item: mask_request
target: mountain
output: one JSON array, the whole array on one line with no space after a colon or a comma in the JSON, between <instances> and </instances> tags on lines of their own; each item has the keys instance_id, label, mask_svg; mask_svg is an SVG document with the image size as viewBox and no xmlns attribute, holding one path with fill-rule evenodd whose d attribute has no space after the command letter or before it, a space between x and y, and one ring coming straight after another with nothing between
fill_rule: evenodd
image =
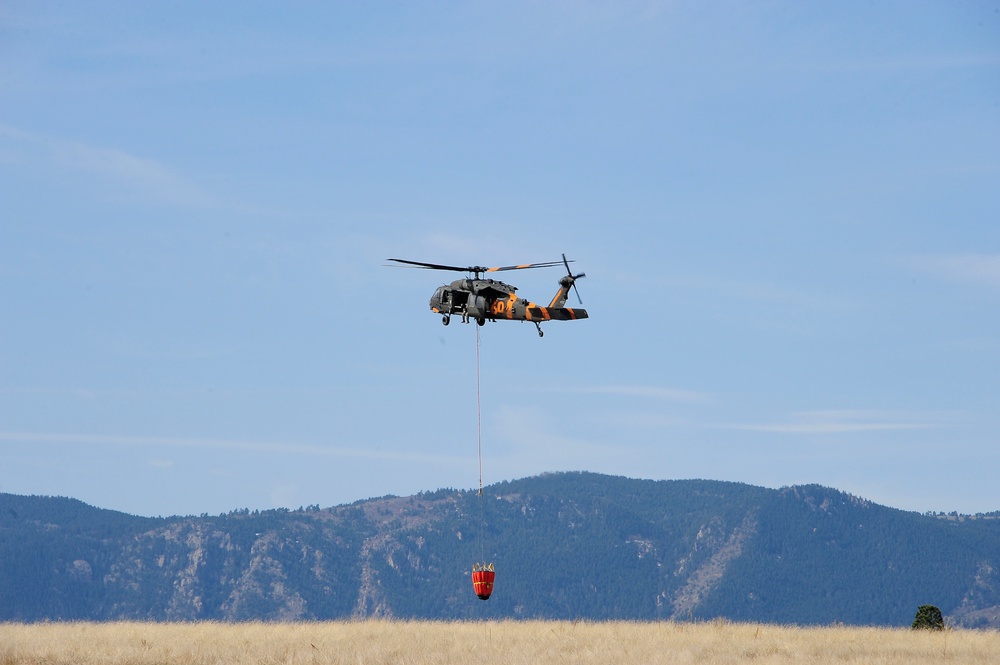
<instances>
[{"instance_id":1,"label":"mountain","mask_svg":"<svg viewBox=\"0 0 1000 665\"><path fill-rule=\"evenodd\" d=\"M302 620L371 617L455 619L510 618L751 621L799 624L909 625L919 605L936 604L953 625L1000 628L1000 514L972 516L923 515L889 508L822 486L799 486L774 490L736 483L699 480L646 481L588 473L559 473L500 483L478 492L447 489L405 497L383 497L325 509L238 511L218 516L146 518L91 507L73 499L0 494L0 621L85 620ZM493 598L483 603L472 594L470 570L476 561L494 561L498 572Z\"/></svg>"}]
</instances>

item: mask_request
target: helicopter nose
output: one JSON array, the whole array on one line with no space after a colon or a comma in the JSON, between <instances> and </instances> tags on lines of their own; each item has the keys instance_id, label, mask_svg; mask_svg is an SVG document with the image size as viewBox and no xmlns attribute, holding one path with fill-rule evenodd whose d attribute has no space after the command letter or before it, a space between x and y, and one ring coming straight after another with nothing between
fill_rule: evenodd
<instances>
[{"instance_id":1,"label":"helicopter nose","mask_svg":"<svg viewBox=\"0 0 1000 665\"><path fill-rule=\"evenodd\" d=\"M443 300L442 295L443 288L439 287L432 296L429 301L429 305L431 310L436 312L441 309Z\"/></svg>"}]
</instances>

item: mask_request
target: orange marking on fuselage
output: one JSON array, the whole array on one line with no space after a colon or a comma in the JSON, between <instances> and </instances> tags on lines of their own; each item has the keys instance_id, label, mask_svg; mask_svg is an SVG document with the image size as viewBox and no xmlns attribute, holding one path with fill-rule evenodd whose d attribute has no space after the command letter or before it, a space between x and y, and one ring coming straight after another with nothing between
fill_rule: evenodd
<instances>
[{"instance_id":1,"label":"orange marking on fuselage","mask_svg":"<svg viewBox=\"0 0 1000 665\"><path fill-rule=\"evenodd\" d=\"M527 302L525 310L525 320L530 321L534 321L535 319L532 310L536 310L541 313L541 320L550 320L550 316L548 310L548 308L540 306L532 302Z\"/></svg>"}]
</instances>

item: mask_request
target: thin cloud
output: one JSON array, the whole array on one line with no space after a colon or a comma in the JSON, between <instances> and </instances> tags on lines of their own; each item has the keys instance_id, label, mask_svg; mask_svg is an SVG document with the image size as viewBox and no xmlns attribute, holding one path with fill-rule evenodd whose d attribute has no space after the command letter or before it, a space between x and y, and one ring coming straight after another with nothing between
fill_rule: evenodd
<instances>
[{"instance_id":1,"label":"thin cloud","mask_svg":"<svg viewBox=\"0 0 1000 665\"><path fill-rule=\"evenodd\" d=\"M449 463L454 460L443 456L419 454L408 452L362 449L320 445L198 438L101 435L70 433L52 433L0 431L0 441L74 445L113 445L143 447L209 448L287 455L371 459L383 461Z\"/></svg>"},{"instance_id":2,"label":"thin cloud","mask_svg":"<svg viewBox=\"0 0 1000 665\"><path fill-rule=\"evenodd\" d=\"M807 60L791 63L781 63L775 67L780 71L843 74L851 74L864 73L878 75L896 75L917 72L942 72L986 68L993 68L1000 65L1000 56L990 52L968 52L964 53L924 53L917 55L905 55L877 58L828 60L818 61Z\"/></svg>"},{"instance_id":3,"label":"thin cloud","mask_svg":"<svg viewBox=\"0 0 1000 665\"><path fill-rule=\"evenodd\" d=\"M689 418L658 412L614 409L601 413L592 413L588 415L590 422L615 428L618 432L631 429L648 430L678 429L679 428L690 429L698 426Z\"/></svg>"},{"instance_id":4,"label":"thin cloud","mask_svg":"<svg viewBox=\"0 0 1000 665\"><path fill-rule=\"evenodd\" d=\"M914 257L903 261L910 267L946 280L980 285L1000 289L1000 254L971 254L966 254Z\"/></svg>"},{"instance_id":5,"label":"thin cloud","mask_svg":"<svg viewBox=\"0 0 1000 665\"><path fill-rule=\"evenodd\" d=\"M704 403L712 401L711 395L703 392L648 385L603 385L568 389L569 392L581 394L592 394L634 397L664 401L695 403Z\"/></svg>"},{"instance_id":6,"label":"thin cloud","mask_svg":"<svg viewBox=\"0 0 1000 665\"><path fill-rule=\"evenodd\" d=\"M784 422L768 423L746 423L716 426L717 428L742 431L799 434L829 434L871 432L922 430L943 427L943 423L941 414L914 414L867 410L816 410L794 414Z\"/></svg>"},{"instance_id":7,"label":"thin cloud","mask_svg":"<svg viewBox=\"0 0 1000 665\"><path fill-rule=\"evenodd\" d=\"M825 423L782 423L753 425L755 424L744 424L728 426L722 428L746 431L783 433L804 434L827 434L878 431L888 431L926 429L934 426L929 424L917 423L848 423L829 422Z\"/></svg>"},{"instance_id":8,"label":"thin cloud","mask_svg":"<svg viewBox=\"0 0 1000 665\"><path fill-rule=\"evenodd\" d=\"M566 460L576 460L613 459L620 451L620 446L616 444L600 443L577 437L562 430L559 425L552 422L543 409L532 407L516 409L501 407L495 415L494 431L498 440L507 444L510 459L528 459L532 463L537 463L545 459L551 464ZM524 427L524 423L530 423L530 427Z\"/></svg>"},{"instance_id":9,"label":"thin cloud","mask_svg":"<svg viewBox=\"0 0 1000 665\"><path fill-rule=\"evenodd\" d=\"M678 292L692 294L696 301L716 302L720 300L745 302L764 307L803 312L819 312L844 314L856 308L858 304L856 300L847 296L794 287L784 284L745 278L737 279L719 275L711 276L707 275L689 274L664 280L664 284L667 288Z\"/></svg>"},{"instance_id":10,"label":"thin cloud","mask_svg":"<svg viewBox=\"0 0 1000 665\"><path fill-rule=\"evenodd\" d=\"M23 131L0 124L0 148L4 155L4 161L10 163L32 163L41 159L44 165L64 171L69 171L95 178L113 193L104 195L120 198L132 199L154 204L213 209L230 207L208 193L197 183L154 160L137 156L121 150L96 146L76 141L68 141Z\"/></svg>"},{"instance_id":11,"label":"thin cloud","mask_svg":"<svg viewBox=\"0 0 1000 665\"><path fill-rule=\"evenodd\" d=\"M155 161L138 157L120 150L96 147L77 142L50 142L49 146L56 164L67 169L85 172L126 187L131 196L154 202L193 207L218 207L218 202L195 183L174 172Z\"/></svg>"}]
</instances>

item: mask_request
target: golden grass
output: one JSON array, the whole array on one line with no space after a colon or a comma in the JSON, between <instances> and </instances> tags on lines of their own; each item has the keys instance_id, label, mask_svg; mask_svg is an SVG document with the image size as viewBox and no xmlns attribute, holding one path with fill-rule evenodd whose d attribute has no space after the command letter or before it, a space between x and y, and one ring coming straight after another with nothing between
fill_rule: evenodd
<instances>
[{"instance_id":1,"label":"golden grass","mask_svg":"<svg viewBox=\"0 0 1000 665\"><path fill-rule=\"evenodd\" d=\"M1000 662L1000 631L950 631L937 632L896 629L837 627L808 628L716 622L708 623L572 622L538 621L435 622L374 620L351 622L283 623L82 623L0 624L0 665L43 664L160 665L343 664L443 665L664 663L679 664L778 663L906 665L917 663L987 664Z\"/></svg>"}]
</instances>

